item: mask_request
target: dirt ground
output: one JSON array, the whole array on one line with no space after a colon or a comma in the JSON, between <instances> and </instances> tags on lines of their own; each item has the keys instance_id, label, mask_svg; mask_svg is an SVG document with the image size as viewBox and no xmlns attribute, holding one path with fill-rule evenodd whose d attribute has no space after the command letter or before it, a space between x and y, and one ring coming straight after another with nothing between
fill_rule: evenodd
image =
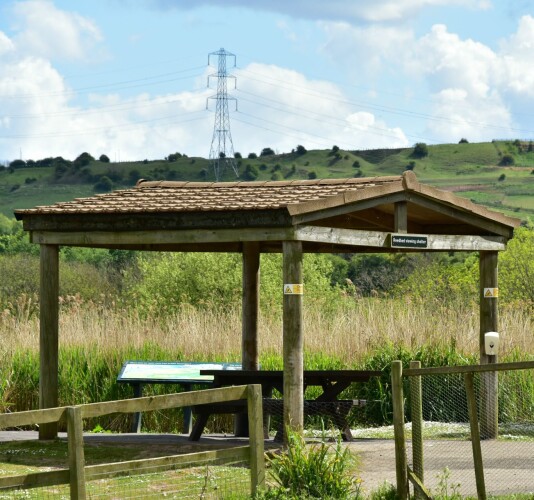
<instances>
[{"instance_id":1,"label":"dirt ground","mask_svg":"<svg viewBox=\"0 0 534 500\"><path fill-rule=\"evenodd\" d=\"M486 441L481 443L485 472L485 482L488 495L523 493L534 494L534 442L494 441ZM476 484L472 456L471 441L462 441L429 440L424 442L424 457L425 485L434 493L443 492L446 487L449 493L459 493L464 496L476 496ZM248 439L219 435L203 436L199 442L189 442L186 435L164 434L86 434L84 438L87 446L95 446L119 444L131 450L132 459L146 458L168 454L187 453L209 449L229 447L247 443ZM363 492L369 493L385 483L396 484L394 440L368 439L357 439L347 444L360 459L359 476L362 482ZM37 432L25 431L0 431L0 442L27 440L38 440ZM271 440L265 442L266 449L276 449L280 445ZM409 463L411 463L411 448L408 442L407 450ZM65 434L60 434L60 439L66 439Z\"/></svg>"}]
</instances>

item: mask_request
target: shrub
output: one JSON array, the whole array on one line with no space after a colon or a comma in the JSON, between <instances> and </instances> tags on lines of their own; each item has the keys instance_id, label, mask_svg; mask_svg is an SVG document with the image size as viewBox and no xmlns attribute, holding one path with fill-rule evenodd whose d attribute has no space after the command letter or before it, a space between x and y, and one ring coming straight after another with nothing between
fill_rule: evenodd
<instances>
[{"instance_id":1,"label":"shrub","mask_svg":"<svg viewBox=\"0 0 534 500\"><path fill-rule=\"evenodd\" d=\"M109 163L110 161L109 157L107 155L103 154L99 157L99 161L105 163Z\"/></svg>"},{"instance_id":2,"label":"shrub","mask_svg":"<svg viewBox=\"0 0 534 500\"><path fill-rule=\"evenodd\" d=\"M274 150L268 147L267 148L263 148L260 154L260 156L266 156L273 155L275 154Z\"/></svg>"},{"instance_id":3,"label":"shrub","mask_svg":"<svg viewBox=\"0 0 534 500\"><path fill-rule=\"evenodd\" d=\"M125 272L125 300L134 305L142 314L171 315L180 305L190 305L203 308L212 306L226 308L240 303L241 293L241 256L238 254L194 253L158 254L144 254L139 257L138 270ZM324 255L313 255L305 254L303 261L304 282L307 300L321 302L330 307L335 306L339 297L337 291L330 287L330 276L333 270L332 262ZM283 256L275 254L261 254L261 268L260 303L263 310L280 310L283 300L281 274Z\"/></svg>"},{"instance_id":4,"label":"shrub","mask_svg":"<svg viewBox=\"0 0 534 500\"><path fill-rule=\"evenodd\" d=\"M305 147L301 145L298 145L296 149L296 153L299 155L303 155L308 152L307 151Z\"/></svg>"},{"instance_id":5,"label":"shrub","mask_svg":"<svg viewBox=\"0 0 534 500\"><path fill-rule=\"evenodd\" d=\"M241 153L239 152L235 152L234 154L234 158L237 159L241 159L242 157Z\"/></svg>"},{"instance_id":6,"label":"shrub","mask_svg":"<svg viewBox=\"0 0 534 500\"><path fill-rule=\"evenodd\" d=\"M451 262L439 257L429 258L425 261L422 257L412 273L395 287L393 293L398 296L410 296L417 300L447 304L456 301L467 304L478 301L478 285L479 281L478 258L476 254L469 254L464 261Z\"/></svg>"},{"instance_id":7,"label":"shrub","mask_svg":"<svg viewBox=\"0 0 534 500\"><path fill-rule=\"evenodd\" d=\"M412 153L412 157L417 158L422 158L428 156L428 148L426 144L421 142L422 143L416 143L414 147L414 149Z\"/></svg>"},{"instance_id":8,"label":"shrub","mask_svg":"<svg viewBox=\"0 0 534 500\"><path fill-rule=\"evenodd\" d=\"M273 477L278 486L263 493L259 498L270 499L301 499L306 498L339 499L358 498L360 482L354 478L351 468L354 463L349 448L343 446L339 438L335 446L326 444L327 438L323 429L323 434L321 442L317 444L307 445L304 439L300 434L287 430L288 436L288 450L269 460Z\"/></svg>"},{"instance_id":9,"label":"shrub","mask_svg":"<svg viewBox=\"0 0 534 500\"><path fill-rule=\"evenodd\" d=\"M317 177L317 173L314 171L312 171L308 173L308 179L313 180L311 179L316 179Z\"/></svg>"},{"instance_id":10,"label":"shrub","mask_svg":"<svg viewBox=\"0 0 534 500\"><path fill-rule=\"evenodd\" d=\"M357 254L350 260L347 271L347 275L355 289L354 291L360 296L371 296L386 293L402 280L407 278L416 266L417 258L406 254L395 254L391 255L373 254Z\"/></svg>"},{"instance_id":11,"label":"shrub","mask_svg":"<svg viewBox=\"0 0 534 500\"><path fill-rule=\"evenodd\" d=\"M171 154L169 154L167 158L168 162L175 162L180 158L183 156L178 152Z\"/></svg>"},{"instance_id":12,"label":"shrub","mask_svg":"<svg viewBox=\"0 0 534 500\"><path fill-rule=\"evenodd\" d=\"M9 167L13 168L14 169L26 167L26 163L24 160L16 159L18 160L14 160L9 163Z\"/></svg>"},{"instance_id":13,"label":"shrub","mask_svg":"<svg viewBox=\"0 0 534 500\"><path fill-rule=\"evenodd\" d=\"M94 161L94 157L92 157L89 153L85 152L84 152L78 156L74 161L72 165L73 165L74 168L79 169L82 167L89 165L91 161Z\"/></svg>"},{"instance_id":14,"label":"shrub","mask_svg":"<svg viewBox=\"0 0 534 500\"><path fill-rule=\"evenodd\" d=\"M461 138L459 142L459 144L462 144L470 142L465 138Z\"/></svg>"},{"instance_id":15,"label":"shrub","mask_svg":"<svg viewBox=\"0 0 534 500\"><path fill-rule=\"evenodd\" d=\"M506 251L502 252L499 256L499 283L502 293L502 298L507 301L515 301L527 303L534 308L534 261L534 228L531 224L530 227L522 227L516 228L513 239L508 242Z\"/></svg>"},{"instance_id":16,"label":"shrub","mask_svg":"<svg viewBox=\"0 0 534 500\"><path fill-rule=\"evenodd\" d=\"M498 181L502 182L503 181L506 179L506 175L504 173L500 175L498 179Z\"/></svg>"},{"instance_id":17,"label":"shrub","mask_svg":"<svg viewBox=\"0 0 534 500\"><path fill-rule=\"evenodd\" d=\"M510 154L504 154L502 157L500 162L499 165L504 166L509 166L514 165L515 161L514 157Z\"/></svg>"},{"instance_id":18,"label":"shrub","mask_svg":"<svg viewBox=\"0 0 534 500\"><path fill-rule=\"evenodd\" d=\"M256 180L259 175L259 172L257 167L253 165L247 165L243 174L243 177L245 180L252 181Z\"/></svg>"},{"instance_id":19,"label":"shrub","mask_svg":"<svg viewBox=\"0 0 534 500\"><path fill-rule=\"evenodd\" d=\"M16 254L14 255L0 255L0 273L3 277L0 287L0 307L10 310L20 304L20 299L25 297L25 301L29 304L33 301L32 310L37 307L37 301L32 298L37 297L39 292L39 257L32 255ZM83 300L90 300L94 302L101 302L103 297L109 296L112 292L111 284L107 274L98 269L92 264L80 262L65 262L61 264L60 283L60 296L76 296Z\"/></svg>"},{"instance_id":20,"label":"shrub","mask_svg":"<svg viewBox=\"0 0 534 500\"><path fill-rule=\"evenodd\" d=\"M359 160L355 160L352 165L353 167L354 168L359 169L361 165L360 166L360 162Z\"/></svg>"},{"instance_id":21,"label":"shrub","mask_svg":"<svg viewBox=\"0 0 534 500\"><path fill-rule=\"evenodd\" d=\"M93 189L98 192L108 192L112 190L113 184L111 180L108 176L102 176L97 182L94 186Z\"/></svg>"},{"instance_id":22,"label":"shrub","mask_svg":"<svg viewBox=\"0 0 534 500\"><path fill-rule=\"evenodd\" d=\"M256 153L252 152L248 154L248 159L257 159L257 157L258 157Z\"/></svg>"}]
</instances>

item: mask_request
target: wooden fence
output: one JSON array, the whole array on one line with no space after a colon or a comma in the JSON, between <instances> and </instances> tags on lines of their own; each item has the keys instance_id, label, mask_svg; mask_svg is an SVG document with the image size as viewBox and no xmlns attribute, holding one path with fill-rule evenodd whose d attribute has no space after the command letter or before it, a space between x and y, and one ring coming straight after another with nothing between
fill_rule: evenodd
<instances>
[{"instance_id":1,"label":"wooden fence","mask_svg":"<svg viewBox=\"0 0 534 500\"><path fill-rule=\"evenodd\" d=\"M198 460L225 459L248 460L250 464L251 478L251 494L255 494L258 488L264 485L265 477L262 405L261 385L247 385L139 398L37 410L6 414L0 414L0 429L6 428L59 422L67 420L67 428L69 467L65 469L27 474L0 478L0 489L42 487L63 484L70 484L71 499L86 499L86 481L93 478L111 477L126 473L139 474L150 466L151 471L161 470ZM114 463L85 466L83 439L83 418L96 417L114 413L130 413L184 407L235 400L247 399L248 406L250 445L217 450Z\"/></svg>"},{"instance_id":2,"label":"wooden fence","mask_svg":"<svg viewBox=\"0 0 534 500\"><path fill-rule=\"evenodd\" d=\"M482 500L486 499L486 490L481 448L481 440L478 411L473 381L474 373L485 373L492 376L500 371L521 370L534 368L534 361L477 365L433 367L429 368L421 368L418 361L412 361L409 368L403 370L401 361L393 361L392 366L392 383L393 417L395 444L397 495L400 499L409 499L409 481L413 484L414 490L417 498L431 498L431 495L424 485L423 462L423 442L422 391L421 376L438 375L464 374L464 379L467 401L471 441L477 493L478 498ZM410 393L412 421L412 435L413 471L408 465L406 453L405 421L403 385L403 377L410 377Z\"/></svg>"}]
</instances>

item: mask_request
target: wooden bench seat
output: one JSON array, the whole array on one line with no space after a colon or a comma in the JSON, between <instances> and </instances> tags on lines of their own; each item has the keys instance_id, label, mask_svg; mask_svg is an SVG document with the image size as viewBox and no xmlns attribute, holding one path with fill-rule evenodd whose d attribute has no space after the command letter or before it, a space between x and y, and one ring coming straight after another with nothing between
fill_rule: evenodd
<instances>
[{"instance_id":1,"label":"wooden bench seat","mask_svg":"<svg viewBox=\"0 0 534 500\"><path fill-rule=\"evenodd\" d=\"M350 441L352 437L346 418L351 409L356 406L359 407L365 406L367 400L345 400L328 401L304 400L304 412L305 416L326 416L331 418L337 428L339 428L345 441ZM192 414L196 415L196 420L189 439L193 441L199 440L210 415L215 414L246 414L247 410L247 404L246 400L235 401L218 403L194 406ZM283 399L263 398L264 428L264 437L268 439L269 423L269 417L274 415L282 417L283 413ZM281 423L277 430L275 441L283 441L283 424Z\"/></svg>"}]
</instances>

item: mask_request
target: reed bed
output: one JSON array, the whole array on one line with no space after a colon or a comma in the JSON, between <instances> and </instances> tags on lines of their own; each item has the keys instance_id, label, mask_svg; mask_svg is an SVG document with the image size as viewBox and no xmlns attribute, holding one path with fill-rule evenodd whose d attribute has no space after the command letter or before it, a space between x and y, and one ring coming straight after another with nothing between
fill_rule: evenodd
<instances>
[{"instance_id":1,"label":"reed bed","mask_svg":"<svg viewBox=\"0 0 534 500\"><path fill-rule=\"evenodd\" d=\"M389 421L391 415L388 388L391 361L398 358L407 363L412 359L420 359L424 366L476 363L478 358L478 311L476 306L462 304L454 305L426 304L397 299L354 299L342 298L335 308L308 302L304 310L305 364L306 369L384 369L383 379L366 385L363 394L357 388L345 395L350 399L366 399L382 402L358 413L367 423L380 424ZM75 297L63 301L60 314L59 405L77 404L126 398L132 395L129 386L117 384L116 379L122 365L127 360L180 361L219 361L238 362L241 357L241 318L239 308L197 309L189 306L181 307L172 315L157 317L144 317L135 310L84 303ZM22 305L14 313L7 310L0 314L0 411L21 411L38 408L39 365L39 317ZM501 360L526 360L531 352L533 318L528 309L503 307L500 314ZM261 314L259 336L260 362L263 369L282 369L282 320L279 310ZM153 412L144 418L144 425L154 432L175 432L181 429L182 414ZM125 431L129 429L129 415L86 422L86 426ZM175 386L146 386L146 394L159 394L177 390ZM230 423L221 416L212 430L223 431ZM525 392L517 391L517 398Z\"/></svg>"},{"instance_id":2,"label":"reed bed","mask_svg":"<svg viewBox=\"0 0 534 500\"><path fill-rule=\"evenodd\" d=\"M425 345L444 350L451 347L463 354L478 354L479 321L477 307L468 305L444 306L405 301L398 299L361 299L340 305L334 312L310 305L304 309L305 351L310 354L319 353L338 359L343 363L354 365L388 343L414 352ZM60 315L60 348L84 348L105 351L127 351L145 349L147 345L152 345L159 350L191 360L239 360L241 349L241 312L239 308L205 310L186 306L181 308L173 315L161 317L142 317L133 310L79 303L71 303L63 306ZM37 315L13 314L6 310L0 316L1 351L4 356L11 356L17 351L39 351L39 320ZM501 357L507 357L514 352L530 352L533 339L533 316L528 309L505 307L500 310ZM260 353L282 353L282 322L280 313L261 313L259 332Z\"/></svg>"}]
</instances>

